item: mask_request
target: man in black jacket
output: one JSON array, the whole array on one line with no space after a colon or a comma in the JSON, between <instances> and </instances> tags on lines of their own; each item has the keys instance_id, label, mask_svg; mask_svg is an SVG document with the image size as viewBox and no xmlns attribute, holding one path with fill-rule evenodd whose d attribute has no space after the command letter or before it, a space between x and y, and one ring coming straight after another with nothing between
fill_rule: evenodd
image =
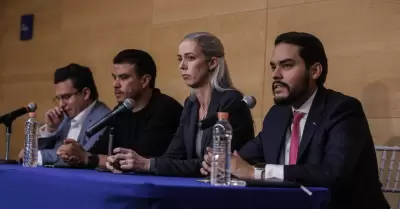
<instances>
[{"instance_id":1,"label":"man in black jacket","mask_svg":"<svg viewBox=\"0 0 400 209\"><path fill-rule=\"evenodd\" d=\"M122 103L126 98L130 98L134 100L134 106L132 111L115 116L112 124L114 128L114 138L112 148L120 147L132 150L144 156L155 157L162 155L165 151L170 143L178 127L182 110L182 105L171 97L161 93L159 89L155 88L156 66L151 56L147 53L143 51L134 49L128 49L120 52L113 60L114 66L112 73L114 80L114 91L117 102ZM84 151L80 145L72 141L66 140L64 145L59 148L57 152L63 159L71 165L78 166L96 167L105 168L106 157L114 153L108 153L109 135L110 129L108 128L89 152Z\"/></svg>"}]
</instances>

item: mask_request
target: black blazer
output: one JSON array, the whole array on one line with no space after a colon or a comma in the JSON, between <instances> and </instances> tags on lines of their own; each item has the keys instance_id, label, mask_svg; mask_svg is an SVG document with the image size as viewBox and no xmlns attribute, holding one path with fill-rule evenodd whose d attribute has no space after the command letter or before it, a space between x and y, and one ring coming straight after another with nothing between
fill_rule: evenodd
<instances>
[{"instance_id":1,"label":"black blazer","mask_svg":"<svg viewBox=\"0 0 400 209\"><path fill-rule=\"evenodd\" d=\"M195 97L188 97L185 101L184 108L181 117L181 122L176 134L169 147L163 156L156 158L151 161L151 171L159 175L184 176L201 176L200 170L201 166L202 158L198 158L195 153L195 145L198 127L198 117L199 103ZM254 130L253 121L250 110L244 105L237 111L230 113L229 120L233 128L233 134L231 146L231 150L239 150L245 143L254 138ZM227 110L233 103L241 102L243 96L238 90L231 90L220 92L213 90L212 97L208 109L207 118L215 114L219 111ZM212 127L204 130L202 141L201 156L203 156L207 147L212 147Z\"/></svg>"},{"instance_id":2,"label":"black blazer","mask_svg":"<svg viewBox=\"0 0 400 209\"><path fill-rule=\"evenodd\" d=\"M382 194L378 174L378 168L374 145L367 120L360 102L356 99L322 87L317 92L310 110L304 129L299 149L299 154L297 165L284 165L284 179L306 185L323 186L329 188L331 195L330 208L340 208L385 209L390 207ZM292 115L292 107L275 105L270 109L263 122L263 129L255 139L245 145L240 151L240 156L249 161L262 161L268 164L278 164L282 148L284 145L286 129L291 125Z\"/></svg>"}]
</instances>

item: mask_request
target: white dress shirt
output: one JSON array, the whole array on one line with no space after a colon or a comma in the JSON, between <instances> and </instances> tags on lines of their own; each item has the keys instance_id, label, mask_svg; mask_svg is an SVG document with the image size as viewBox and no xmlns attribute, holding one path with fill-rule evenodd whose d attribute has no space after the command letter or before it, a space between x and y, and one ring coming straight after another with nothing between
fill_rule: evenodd
<instances>
[{"instance_id":1,"label":"white dress shirt","mask_svg":"<svg viewBox=\"0 0 400 209\"><path fill-rule=\"evenodd\" d=\"M303 132L310 109L316 94L317 90L312 94L312 96L298 109L294 109L292 106L292 112L296 111L304 113L305 115L301 118L300 123L300 139L299 144L300 144L303 133ZM274 178L281 179L279 180L284 180L284 165L281 165L267 164L265 168L265 179ZM293 123L287 130L285 138L284 158L285 164L286 165L290 164L289 163L290 146L291 146L290 142Z\"/></svg>"},{"instance_id":2,"label":"white dress shirt","mask_svg":"<svg viewBox=\"0 0 400 209\"><path fill-rule=\"evenodd\" d=\"M84 122L94 106L96 102L95 100L94 102L81 112L72 119L71 122L70 128L68 132L67 138L70 139L77 141L81 131ZM53 136L56 132L50 133L46 131L46 126L48 125L43 125L39 130L39 135L44 138ZM42 156L40 151L38 151L38 164L40 167L43 163L42 160Z\"/></svg>"}]
</instances>

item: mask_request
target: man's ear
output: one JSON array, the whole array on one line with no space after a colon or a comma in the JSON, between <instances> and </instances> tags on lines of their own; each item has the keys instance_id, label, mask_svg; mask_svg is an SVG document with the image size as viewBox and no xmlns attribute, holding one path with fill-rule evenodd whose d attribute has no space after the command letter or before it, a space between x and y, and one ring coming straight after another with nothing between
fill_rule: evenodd
<instances>
[{"instance_id":1,"label":"man's ear","mask_svg":"<svg viewBox=\"0 0 400 209\"><path fill-rule=\"evenodd\" d=\"M84 94L84 99L86 100L90 99L91 94L91 90L88 88L86 87L82 89L82 93Z\"/></svg>"},{"instance_id":2,"label":"man's ear","mask_svg":"<svg viewBox=\"0 0 400 209\"><path fill-rule=\"evenodd\" d=\"M212 57L210 61L209 62L209 71L214 71L215 69L218 65L218 59L216 57Z\"/></svg>"},{"instance_id":3,"label":"man's ear","mask_svg":"<svg viewBox=\"0 0 400 209\"><path fill-rule=\"evenodd\" d=\"M149 86L152 78L150 75L146 74L142 76L141 81L142 88L145 88Z\"/></svg>"},{"instance_id":4,"label":"man's ear","mask_svg":"<svg viewBox=\"0 0 400 209\"><path fill-rule=\"evenodd\" d=\"M323 71L322 65L319 63L315 63L315 64L311 66L310 70L310 74L312 78L312 79L317 80L321 75Z\"/></svg>"}]
</instances>

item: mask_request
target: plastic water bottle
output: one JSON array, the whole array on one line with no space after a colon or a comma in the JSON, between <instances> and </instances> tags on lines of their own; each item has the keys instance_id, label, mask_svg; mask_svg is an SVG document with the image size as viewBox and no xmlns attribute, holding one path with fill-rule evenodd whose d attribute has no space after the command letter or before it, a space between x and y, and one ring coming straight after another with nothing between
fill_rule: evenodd
<instances>
[{"instance_id":1,"label":"plastic water bottle","mask_svg":"<svg viewBox=\"0 0 400 209\"><path fill-rule=\"evenodd\" d=\"M231 155L232 127L228 120L229 114L225 112L218 112L218 119L217 123L213 126L213 147L211 167L211 185L220 186L225 186L230 185L231 179L230 163Z\"/></svg>"},{"instance_id":2,"label":"plastic water bottle","mask_svg":"<svg viewBox=\"0 0 400 209\"><path fill-rule=\"evenodd\" d=\"M31 112L30 114L29 112L29 119L26 121L25 126L25 138L24 151L23 166L26 167L37 167L38 149L38 143L39 125L40 125L36 120L36 116L35 112Z\"/></svg>"}]
</instances>

